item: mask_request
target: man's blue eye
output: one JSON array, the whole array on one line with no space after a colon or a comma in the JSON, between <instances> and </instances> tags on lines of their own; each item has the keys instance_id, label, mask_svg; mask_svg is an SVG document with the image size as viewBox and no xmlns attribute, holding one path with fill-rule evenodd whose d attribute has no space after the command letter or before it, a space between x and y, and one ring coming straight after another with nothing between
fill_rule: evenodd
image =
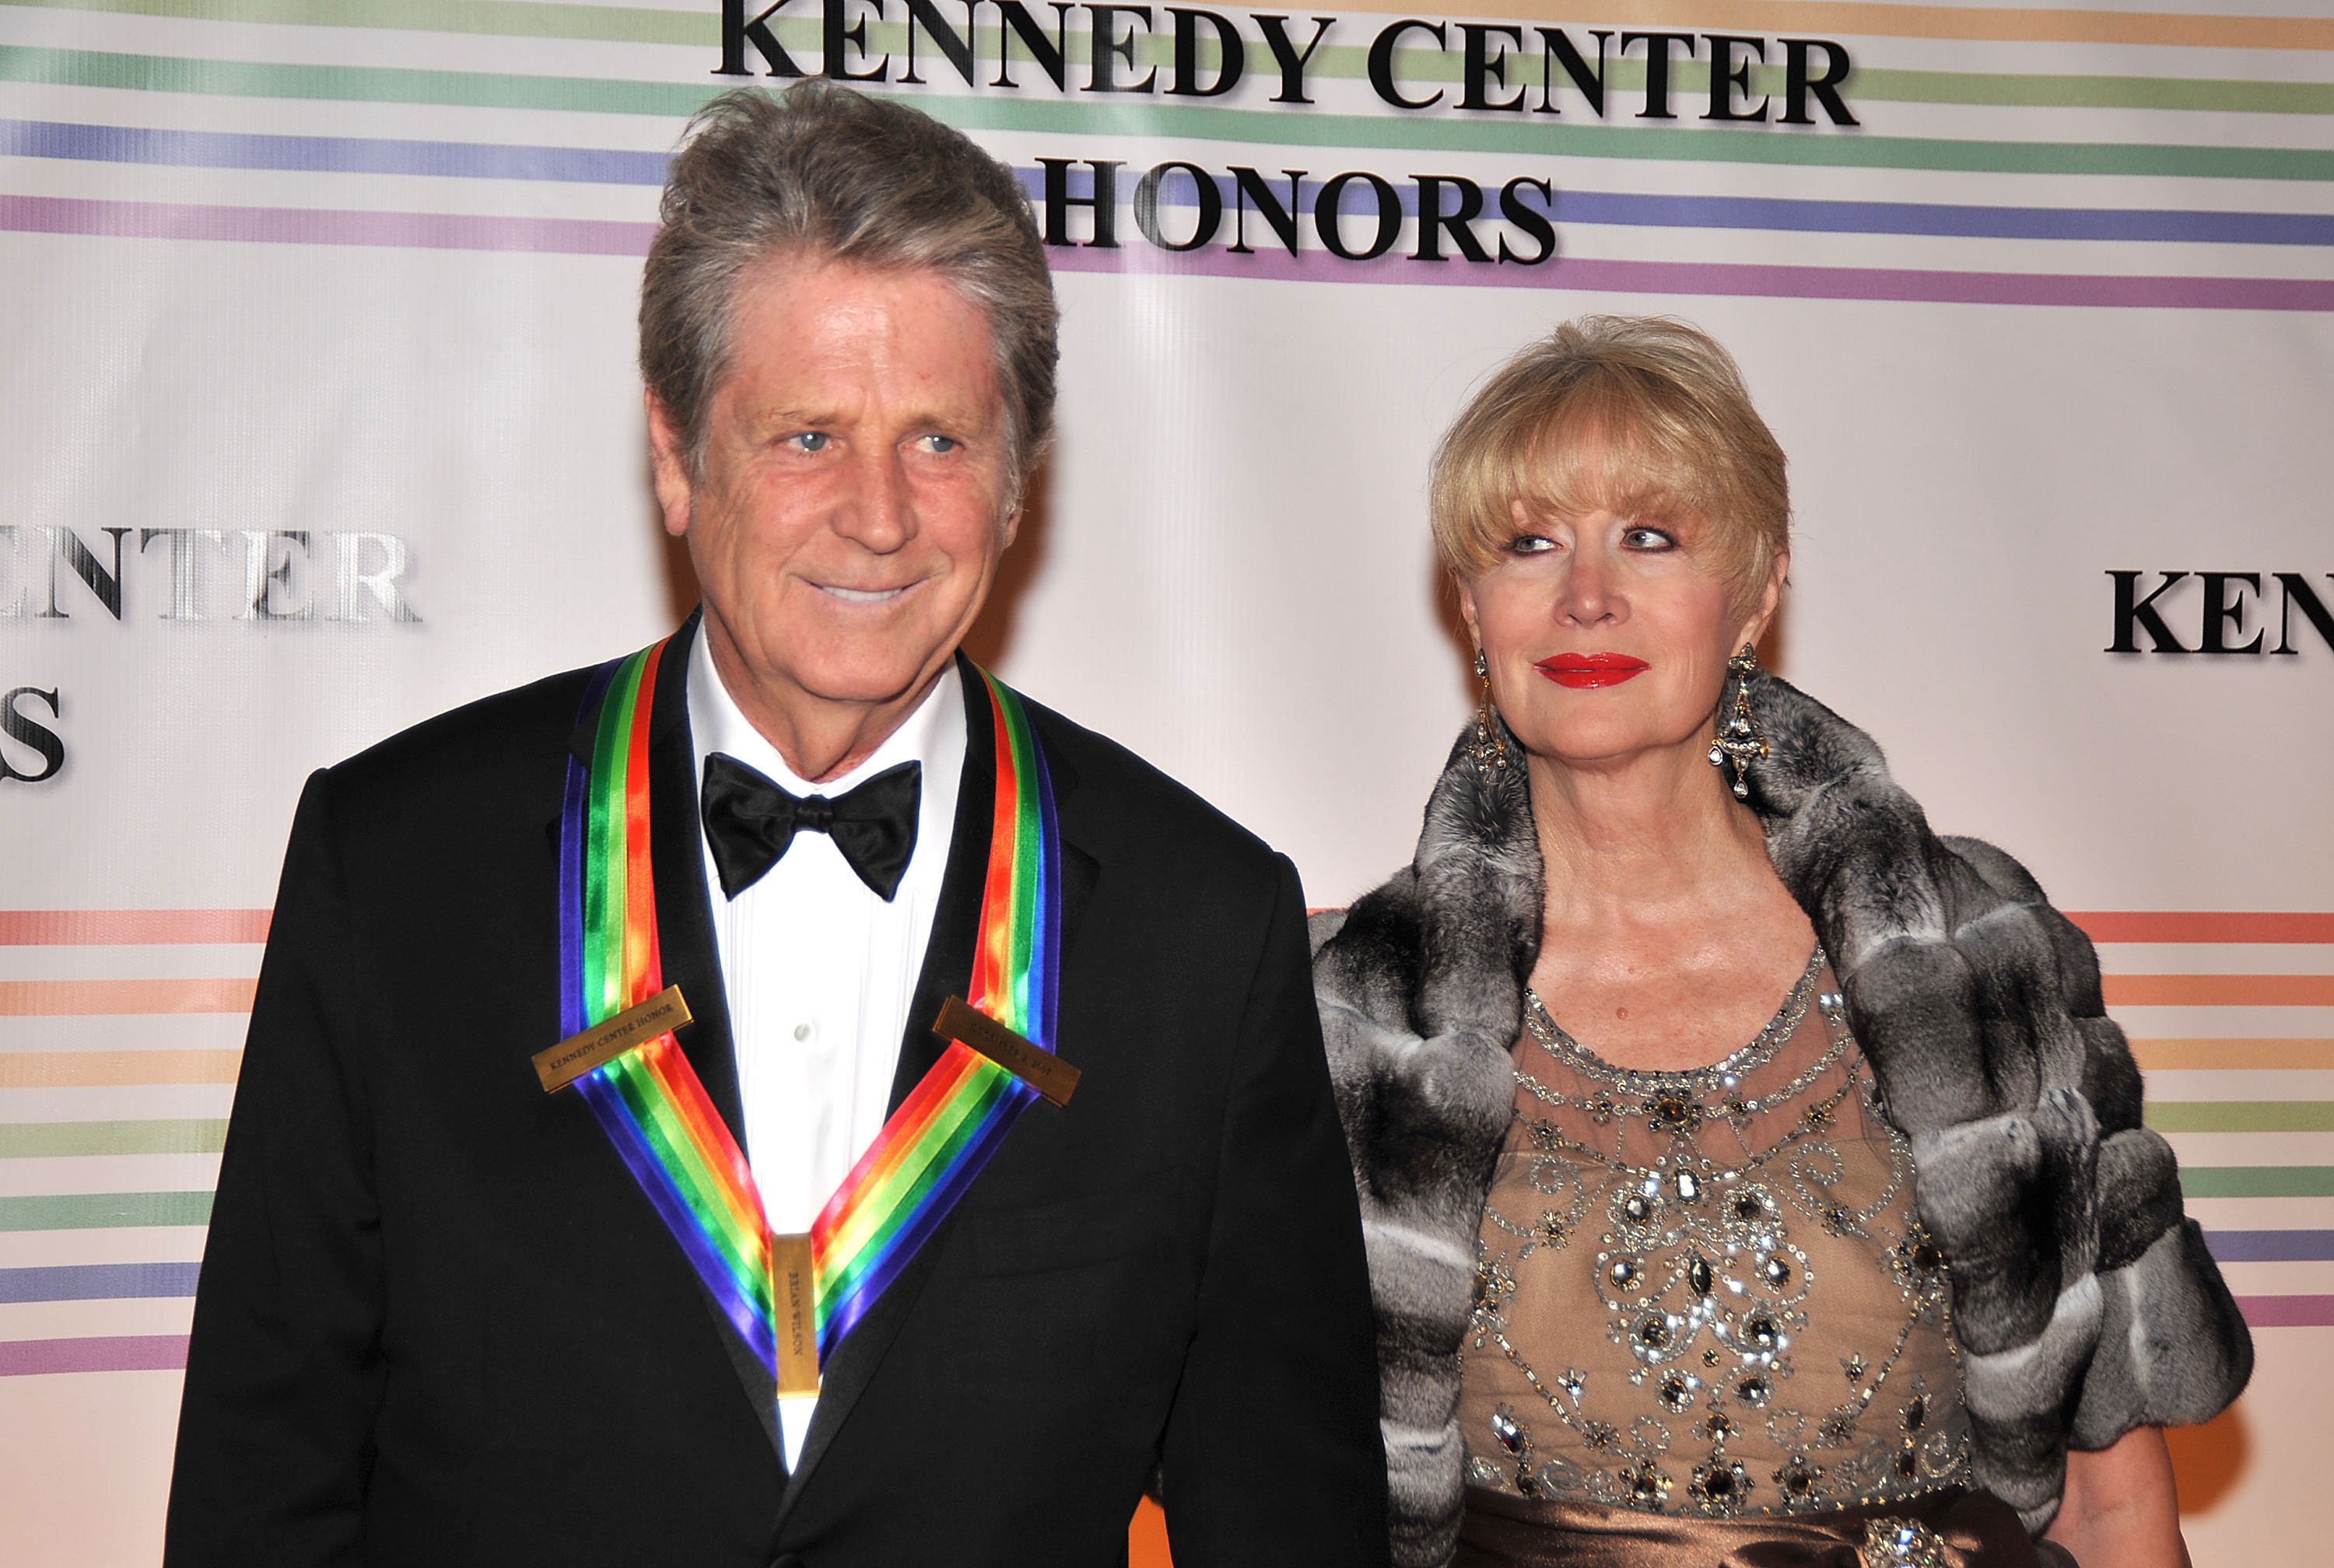
<instances>
[{"instance_id":1,"label":"man's blue eye","mask_svg":"<svg viewBox=\"0 0 2334 1568\"><path fill-rule=\"evenodd\" d=\"M815 453L826 449L831 438L825 432L799 432L788 438L798 449L807 453Z\"/></svg>"}]
</instances>

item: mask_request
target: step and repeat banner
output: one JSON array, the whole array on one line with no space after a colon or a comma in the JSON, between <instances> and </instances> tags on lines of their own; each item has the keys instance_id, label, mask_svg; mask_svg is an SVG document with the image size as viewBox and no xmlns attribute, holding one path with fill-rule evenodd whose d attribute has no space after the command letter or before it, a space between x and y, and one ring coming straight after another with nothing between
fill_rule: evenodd
<instances>
[{"instance_id":1,"label":"step and repeat banner","mask_svg":"<svg viewBox=\"0 0 2334 1568\"><path fill-rule=\"evenodd\" d=\"M1513 349L1573 314L1683 315L1730 345L1792 458L1799 539L1775 662L1879 739L1938 827L2002 842L2091 930L2197 1213L2258 1335L2261 1373L2233 1413L2174 1441L2197 1562L2295 1561L2313 1545L2324 1396L2334 1377L2334 27L2323 0L2129 0L2109 10L1805 0L1516 0L1466 16L1354 0L1304 10L1004 0L0 0L0 1560L90 1568L154 1561L197 1264L283 839L303 776L439 709L658 636L694 596L651 512L631 322L666 156L688 114L716 91L820 73L899 96L968 131L1020 171L1048 238L1065 305L1062 438L975 648L1021 688L1149 755L1295 856L1315 903L1342 902L1407 857L1426 789L1471 701L1463 646L1423 526L1427 453L1471 387Z\"/></svg>"}]
</instances>

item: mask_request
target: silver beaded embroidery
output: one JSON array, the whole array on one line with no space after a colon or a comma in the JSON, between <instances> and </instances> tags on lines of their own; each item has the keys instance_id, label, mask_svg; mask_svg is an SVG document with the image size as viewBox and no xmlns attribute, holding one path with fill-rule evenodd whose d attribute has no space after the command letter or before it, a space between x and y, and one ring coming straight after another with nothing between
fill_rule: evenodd
<instances>
[{"instance_id":1,"label":"silver beaded embroidery","mask_svg":"<svg viewBox=\"0 0 2334 1568\"><path fill-rule=\"evenodd\" d=\"M1968 1438L1955 1389L1950 1421L1934 1419L1938 1400L1921 1378L1894 1376L1914 1328L1929 1321L1951 1334L1943 1257L1910 1212L1910 1148L1884 1121L1836 993L1813 994L1826 960L1819 948L1777 1014L1750 1043L1712 1067L1677 1073L1615 1069L1571 1039L1527 990L1526 1023L1534 1042L1591 1086L1568 1097L1517 1068L1518 1085L1540 1104L1575 1107L1595 1126L1640 1127L1663 1148L1649 1162L1627 1161L1566 1137L1552 1122L1519 1116L1537 1213L1487 1212L1485 1235L1509 1238L1505 1249L1480 1241L1472 1347L1497 1350L1543 1404L1543 1418L1500 1404L1486 1434L1468 1433L1470 1482L1533 1496L1565 1496L1658 1512L1795 1512L1899 1500L1968 1481ZM1806 1222L1841 1237L1873 1238L1907 1312L1892 1346L1837 1359L1837 1400L1802 1376L1791 1355L1818 1283L1792 1229ZM1506 1317L1520 1262L1578 1242L1612 1341L1628 1352L1630 1395L1596 1390L1577 1367L1547 1378L1510 1342ZM1845 1165L1829 1134L1849 1093L1887 1133L1888 1181L1877 1198L1854 1205L1835 1190ZM1741 1079L1774 1058L1812 1002L1830 1027L1827 1047L1779 1088L1749 1097ZM1591 1463L1541 1453L1530 1423L1549 1416L1575 1434ZM1754 1469L1728 1450L1750 1425L1787 1457ZM1738 1133L1744 1158L1722 1165L1693 1140L1714 1123ZM1754 1154L1742 1133L1798 1109L1783 1137ZM1838 1087L1810 1098L1811 1090L1845 1060L1849 1067Z\"/></svg>"}]
</instances>

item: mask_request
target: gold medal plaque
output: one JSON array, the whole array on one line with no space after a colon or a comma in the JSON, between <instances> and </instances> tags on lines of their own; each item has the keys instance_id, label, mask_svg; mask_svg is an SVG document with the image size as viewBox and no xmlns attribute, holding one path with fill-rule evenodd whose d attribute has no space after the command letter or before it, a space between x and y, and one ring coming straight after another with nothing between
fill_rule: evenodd
<instances>
[{"instance_id":1,"label":"gold medal plaque","mask_svg":"<svg viewBox=\"0 0 2334 1568\"><path fill-rule=\"evenodd\" d=\"M691 1015L677 985L533 1056L532 1060L545 1092L555 1092L618 1055L692 1022Z\"/></svg>"},{"instance_id":2,"label":"gold medal plaque","mask_svg":"<svg viewBox=\"0 0 2334 1568\"><path fill-rule=\"evenodd\" d=\"M772 1283L774 1307L777 1392L780 1398L818 1394L820 1383L815 1314L815 1290L811 1237L806 1235L775 1235L771 1237Z\"/></svg>"},{"instance_id":3,"label":"gold medal plaque","mask_svg":"<svg viewBox=\"0 0 2334 1568\"><path fill-rule=\"evenodd\" d=\"M956 996L950 997L943 1004L932 1030L942 1038L960 1042L1022 1079L1056 1107L1066 1106L1082 1075L1079 1068L1040 1048Z\"/></svg>"}]
</instances>

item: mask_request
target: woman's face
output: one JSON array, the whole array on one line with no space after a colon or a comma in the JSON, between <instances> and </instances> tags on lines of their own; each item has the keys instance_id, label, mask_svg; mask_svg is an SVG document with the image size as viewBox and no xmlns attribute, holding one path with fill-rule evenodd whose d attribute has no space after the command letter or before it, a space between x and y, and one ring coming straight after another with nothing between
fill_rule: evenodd
<instances>
[{"instance_id":1,"label":"woman's face","mask_svg":"<svg viewBox=\"0 0 2334 1568\"><path fill-rule=\"evenodd\" d=\"M1701 746L1721 697L1729 656L1761 633L1775 606L1787 562L1778 559L1754 611L1746 616L1736 608L1733 587L1708 557L1705 528L1602 512L1560 519L1536 517L1519 501L1510 509L1515 532L1498 563L1461 584L1461 611L1487 659L1494 701L1521 743L1535 755L1574 766L1614 763L1662 748Z\"/></svg>"}]
</instances>

